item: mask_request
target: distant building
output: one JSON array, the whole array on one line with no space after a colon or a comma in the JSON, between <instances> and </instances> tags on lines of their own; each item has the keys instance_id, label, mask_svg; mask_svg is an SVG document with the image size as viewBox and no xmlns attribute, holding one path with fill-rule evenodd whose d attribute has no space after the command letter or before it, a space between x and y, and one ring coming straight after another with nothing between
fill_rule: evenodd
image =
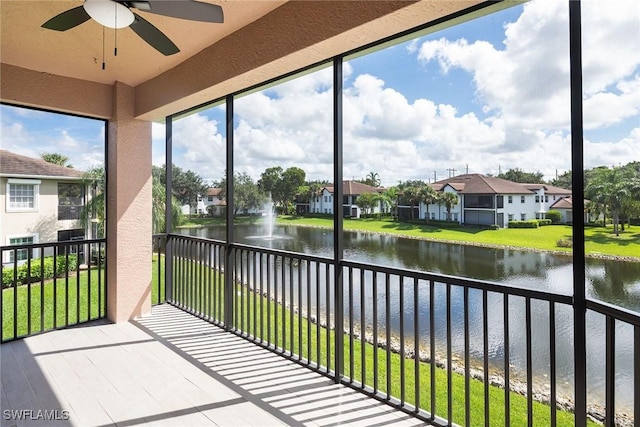
<instances>
[{"instance_id":1,"label":"distant building","mask_svg":"<svg viewBox=\"0 0 640 427\"><path fill-rule=\"evenodd\" d=\"M479 174L464 174L429 184L438 192L450 192L458 196L459 203L451 209L451 219L461 224L480 225L496 225L500 227L507 227L509 221L518 220L543 219L548 211L560 200L571 196L571 191L566 189L544 184L521 184L499 178L486 176ZM441 204L435 203L428 206L429 217L433 220L443 220L447 219L446 207ZM419 218L425 219L427 212L427 207L423 202L419 208ZM564 218L566 222L567 214Z\"/></svg>"},{"instance_id":2,"label":"distant building","mask_svg":"<svg viewBox=\"0 0 640 427\"><path fill-rule=\"evenodd\" d=\"M55 165L39 159L16 154L5 150L0 150L0 203L3 207L0 214L0 244L4 246L9 245L29 244L59 241L80 240L91 235L91 230L85 230L81 224L81 211L86 202L87 189L82 180L83 172L75 169ZM13 252L6 251L2 263L13 262ZM18 261L27 257L26 251L17 253Z\"/></svg>"},{"instance_id":3,"label":"distant building","mask_svg":"<svg viewBox=\"0 0 640 427\"><path fill-rule=\"evenodd\" d=\"M355 181L343 181L343 200L342 202L344 217L350 217L359 218L362 212L356 203L359 196L366 193L380 193L386 189L371 186ZM298 202L297 212L305 211L311 213L316 213L333 214L333 209L334 185L327 185L321 189L319 194L309 199L308 203L302 202ZM378 213L384 210L384 206L379 205L374 208L372 213ZM308 205L308 210L300 207L304 205Z\"/></svg>"}]
</instances>

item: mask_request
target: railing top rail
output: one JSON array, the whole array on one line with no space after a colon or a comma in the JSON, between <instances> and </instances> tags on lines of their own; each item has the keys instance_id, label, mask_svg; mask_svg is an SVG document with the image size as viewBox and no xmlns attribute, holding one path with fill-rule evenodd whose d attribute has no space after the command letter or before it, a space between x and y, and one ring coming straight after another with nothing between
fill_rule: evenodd
<instances>
[{"instance_id":1,"label":"railing top rail","mask_svg":"<svg viewBox=\"0 0 640 427\"><path fill-rule=\"evenodd\" d=\"M618 320L620 320L640 328L640 313L635 312L625 308L617 306L605 302L586 299L587 309L592 310L604 315L612 317Z\"/></svg>"},{"instance_id":2,"label":"railing top rail","mask_svg":"<svg viewBox=\"0 0 640 427\"><path fill-rule=\"evenodd\" d=\"M572 305L572 296L541 291L533 289L518 287L508 284L492 282L460 277L401 268L372 265L354 261L345 261L341 262L343 266L368 270L374 270L383 273L401 276L409 278L420 279L460 286L476 289L542 300L550 301L563 304Z\"/></svg>"},{"instance_id":3,"label":"railing top rail","mask_svg":"<svg viewBox=\"0 0 640 427\"><path fill-rule=\"evenodd\" d=\"M0 251L12 251L22 249L28 249L43 248L55 246L71 246L88 244L101 243L106 243L106 238L101 238L99 239L76 240L68 241L59 241L38 243L30 244L12 245L0 246Z\"/></svg>"}]
</instances>

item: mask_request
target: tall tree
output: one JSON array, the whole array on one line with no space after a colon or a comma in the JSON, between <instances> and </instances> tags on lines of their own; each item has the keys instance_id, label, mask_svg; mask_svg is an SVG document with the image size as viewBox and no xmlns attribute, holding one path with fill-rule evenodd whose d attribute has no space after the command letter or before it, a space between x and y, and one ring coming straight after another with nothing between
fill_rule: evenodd
<instances>
[{"instance_id":1,"label":"tall tree","mask_svg":"<svg viewBox=\"0 0 640 427\"><path fill-rule=\"evenodd\" d=\"M610 168L606 167L597 168L594 176L589 182L585 188L585 195L591 200L604 205L610 212L613 221L614 233L618 236L621 215L625 215L625 207L629 205L640 196L640 177L636 174L632 168L618 167Z\"/></svg>"},{"instance_id":2,"label":"tall tree","mask_svg":"<svg viewBox=\"0 0 640 427\"><path fill-rule=\"evenodd\" d=\"M438 200L438 195L436 191L428 184L423 185L418 187L418 197L421 203L425 203L426 209L426 214L425 218L428 223L429 219L430 219L429 214L429 205L434 203Z\"/></svg>"},{"instance_id":3,"label":"tall tree","mask_svg":"<svg viewBox=\"0 0 640 427\"><path fill-rule=\"evenodd\" d=\"M80 221L85 230L92 223L97 223L97 235L93 238L103 238L105 235L105 215L106 217L105 204L106 178L104 166L98 166L89 170L84 173L82 178L83 184L88 190L88 198L80 213Z\"/></svg>"},{"instance_id":4,"label":"tall tree","mask_svg":"<svg viewBox=\"0 0 640 427\"><path fill-rule=\"evenodd\" d=\"M496 177L519 183L544 183L543 176L542 172L526 172L518 168L514 168L500 174Z\"/></svg>"},{"instance_id":5,"label":"tall tree","mask_svg":"<svg viewBox=\"0 0 640 427\"><path fill-rule=\"evenodd\" d=\"M58 153L42 153L40 158L46 162L54 164L60 166L71 168L73 168L72 164L68 164L69 160L68 157Z\"/></svg>"},{"instance_id":6,"label":"tall tree","mask_svg":"<svg viewBox=\"0 0 640 427\"><path fill-rule=\"evenodd\" d=\"M247 172L237 172L234 174L233 191L233 201L234 209L233 214L235 218L241 211L261 208L266 201L267 197L259 188ZM226 187L226 176L220 180L219 186L222 190L219 195L220 200L227 200Z\"/></svg>"},{"instance_id":7,"label":"tall tree","mask_svg":"<svg viewBox=\"0 0 640 427\"><path fill-rule=\"evenodd\" d=\"M172 193L181 205L188 205L193 208L197 205L198 197L204 195L208 187L203 180L197 173L190 170L183 171L180 167L172 164ZM158 178L161 183L166 186L166 178L165 171L166 165L159 167L154 166L152 169L152 175Z\"/></svg>"},{"instance_id":8,"label":"tall tree","mask_svg":"<svg viewBox=\"0 0 640 427\"><path fill-rule=\"evenodd\" d=\"M359 195L356 201L356 205L361 209L362 209L365 214L370 214L374 208L377 202L375 193L364 193Z\"/></svg>"},{"instance_id":9,"label":"tall tree","mask_svg":"<svg viewBox=\"0 0 640 427\"><path fill-rule=\"evenodd\" d=\"M262 174L257 184L260 189L267 194L270 194L272 199L282 212L288 213L292 210L294 198L304 189L305 179L306 174L303 170L297 167L291 167L285 170L279 166L266 169Z\"/></svg>"},{"instance_id":10,"label":"tall tree","mask_svg":"<svg viewBox=\"0 0 640 427\"><path fill-rule=\"evenodd\" d=\"M451 211L454 206L458 204L458 196L451 192L444 192L440 195L439 200L445 207L447 214L447 220L451 222Z\"/></svg>"},{"instance_id":11,"label":"tall tree","mask_svg":"<svg viewBox=\"0 0 640 427\"><path fill-rule=\"evenodd\" d=\"M371 171L365 178L365 179L364 183L371 186L375 187L379 187L381 183L380 177L378 173Z\"/></svg>"}]
</instances>

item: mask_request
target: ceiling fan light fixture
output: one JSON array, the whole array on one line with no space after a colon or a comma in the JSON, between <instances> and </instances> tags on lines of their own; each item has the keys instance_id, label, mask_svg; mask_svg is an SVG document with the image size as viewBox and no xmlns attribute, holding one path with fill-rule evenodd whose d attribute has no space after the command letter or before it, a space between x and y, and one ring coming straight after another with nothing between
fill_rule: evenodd
<instances>
[{"instance_id":1,"label":"ceiling fan light fixture","mask_svg":"<svg viewBox=\"0 0 640 427\"><path fill-rule=\"evenodd\" d=\"M134 20L134 15L127 7L122 4L112 0L85 0L83 6L88 15L103 26L111 28L124 28L129 26Z\"/></svg>"}]
</instances>

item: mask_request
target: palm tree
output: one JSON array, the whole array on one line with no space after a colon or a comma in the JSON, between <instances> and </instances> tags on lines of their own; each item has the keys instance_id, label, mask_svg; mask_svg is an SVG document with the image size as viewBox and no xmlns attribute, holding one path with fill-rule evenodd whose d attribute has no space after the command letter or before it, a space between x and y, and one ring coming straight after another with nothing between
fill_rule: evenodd
<instances>
[{"instance_id":1,"label":"palm tree","mask_svg":"<svg viewBox=\"0 0 640 427\"><path fill-rule=\"evenodd\" d=\"M58 153L43 153L40 158L46 162L54 164L60 166L71 168L73 168L72 164L68 164L69 160L68 157Z\"/></svg>"},{"instance_id":2,"label":"palm tree","mask_svg":"<svg viewBox=\"0 0 640 427\"><path fill-rule=\"evenodd\" d=\"M435 203L438 197L438 195L434 189L430 185L426 184L418 188L418 197L421 202L425 203L426 207L426 214L425 218L428 223L429 220L429 205Z\"/></svg>"},{"instance_id":3,"label":"palm tree","mask_svg":"<svg viewBox=\"0 0 640 427\"><path fill-rule=\"evenodd\" d=\"M449 192L445 192L440 195L439 199L441 203L445 206L447 213L447 220L451 222L451 210L454 206L458 204L458 197L456 194Z\"/></svg>"},{"instance_id":4,"label":"palm tree","mask_svg":"<svg viewBox=\"0 0 640 427\"><path fill-rule=\"evenodd\" d=\"M620 216L629 199L631 199L640 192L640 180L631 171L621 167L615 167L611 168L604 167L596 169L596 172L585 188L585 195L593 201L605 205L609 210L613 220L614 232L617 237L619 234Z\"/></svg>"},{"instance_id":5,"label":"palm tree","mask_svg":"<svg viewBox=\"0 0 640 427\"><path fill-rule=\"evenodd\" d=\"M378 173L372 171L367 175L365 179L365 183L371 186L375 187L379 187L381 183L380 177Z\"/></svg>"}]
</instances>

